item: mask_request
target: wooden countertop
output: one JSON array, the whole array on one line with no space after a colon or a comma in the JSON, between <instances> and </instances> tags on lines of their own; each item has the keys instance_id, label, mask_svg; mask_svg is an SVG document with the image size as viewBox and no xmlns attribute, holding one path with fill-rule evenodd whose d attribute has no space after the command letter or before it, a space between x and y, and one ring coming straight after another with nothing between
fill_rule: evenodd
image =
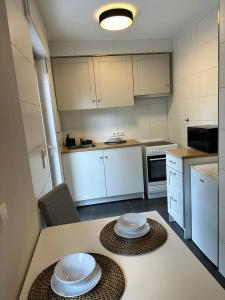
<instances>
[{"instance_id":1,"label":"wooden countertop","mask_svg":"<svg viewBox=\"0 0 225 300\"><path fill-rule=\"evenodd\" d=\"M177 157L183 159L188 159L202 157L214 156L218 156L218 153L209 153L201 151L191 148L185 147L187 148L175 148L166 150L166 153Z\"/></svg>"},{"instance_id":2,"label":"wooden countertop","mask_svg":"<svg viewBox=\"0 0 225 300\"><path fill-rule=\"evenodd\" d=\"M210 164L206 164L193 166L192 168L196 170L197 171L202 174L210 177L216 180L218 180L218 163L212 163Z\"/></svg>"},{"instance_id":3,"label":"wooden countertop","mask_svg":"<svg viewBox=\"0 0 225 300\"><path fill-rule=\"evenodd\" d=\"M68 148L64 146L61 147L61 153L63 154L67 153L80 152L88 151L103 150L117 148L122 148L126 147L139 146L143 144L136 140L127 140L127 142L122 144L114 144L108 145L102 142L103 143L95 143L96 146L95 147L79 148Z\"/></svg>"}]
</instances>

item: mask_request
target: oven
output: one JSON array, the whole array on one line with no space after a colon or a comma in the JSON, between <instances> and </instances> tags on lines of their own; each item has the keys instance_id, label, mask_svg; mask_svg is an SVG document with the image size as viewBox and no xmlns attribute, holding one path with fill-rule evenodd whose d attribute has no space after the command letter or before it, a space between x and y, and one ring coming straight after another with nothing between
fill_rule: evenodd
<instances>
[{"instance_id":1,"label":"oven","mask_svg":"<svg viewBox=\"0 0 225 300\"><path fill-rule=\"evenodd\" d=\"M145 191L145 196L150 199L163 197L167 197L166 166L166 150L172 148L176 148L178 145L163 141L154 142L144 143L142 148L143 158L144 179Z\"/></svg>"},{"instance_id":2,"label":"oven","mask_svg":"<svg viewBox=\"0 0 225 300\"><path fill-rule=\"evenodd\" d=\"M159 155L149 156L147 158L148 178L148 182L151 183L161 183L166 181L166 156L164 153L163 155Z\"/></svg>"}]
</instances>

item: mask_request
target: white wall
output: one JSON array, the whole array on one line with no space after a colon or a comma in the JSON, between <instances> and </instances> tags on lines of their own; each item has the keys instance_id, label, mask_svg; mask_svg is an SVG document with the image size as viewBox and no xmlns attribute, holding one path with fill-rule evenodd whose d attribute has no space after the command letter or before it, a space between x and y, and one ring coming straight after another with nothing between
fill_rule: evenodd
<instances>
[{"instance_id":1,"label":"white wall","mask_svg":"<svg viewBox=\"0 0 225 300\"><path fill-rule=\"evenodd\" d=\"M188 118L190 121L188 125L218 124L218 31L217 8L203 18L191 25L176 38L173 43L173 78L174 92L169 102L169 134L170 140L176 142L181 145L186 146L187 142L187 122L184 121Z\"/></svg>"},{"instance_id":2,"label":"white wall","mask_svg":"<svg viewBox=\"0 0 225 300\"><path fill-rule=\"evenodd\" d=\"M46 156L46 167L43 169L41 150L44 149L47 156L46 145L39 95L33 57L32 46L28 23L24 14L22 0L12 1L14 0L6 0L8 18L10 33L11 44L12 48L14 61L21 108L26 137L27 146L27 150L29 157L33 185L35 196L39 198L51 189L51 179L48 159Z\"/></svg>"},{"instance_id":3,"label":"white wall","mask_svg":"<svg viewBox=\"0 0 225 300\"><path fill-rule=\"evenodd\" d=\"M168 99L166 97L162 98L142 99L135 100L135 106L128 107L93 110L75 111L70 111L60 112L62 123L64 141L67 133L68 133L79 141L79 138L88 138L92 139L96 142L106 141L111 136L113 131L118 130L125 130L125 139L137 139L141 141L150 140L168 140L167 106Z\"/></svg>"},{"instance_id":4,"label":"white wall","mask_svg":"<svg viewBox=\"0 0 225 300\"><path fill-rule=\"evenodd\" d=\"M18 91L11 46L5 6L5 1L0 1L0 63L1 67L0 78L0 136L1 140L0 155L0 164L1 168L0 183L0 204L6 202L8 210L8 220L5 227L0 226L0 299L14 300L18 299L18 295L23 283L33 252L39 233L39 223L37 203L34 196L30 170L26 146L26 142L21 111L19 95ZM20 43L27 43L24 39Z\"/></svg>"},{"instance_id":5,"label":"white wall","mask_svg":"<svg viewBox=\"0 0 225 300\"><path fill-rule=\"evenodd\" d=\"M219 246L219 268L221 273L225 276L225 0L221 0L220 3L220 59L219 68L220 72L219 81L219 229L220 233Z\"/></svg>"}]
</instances>

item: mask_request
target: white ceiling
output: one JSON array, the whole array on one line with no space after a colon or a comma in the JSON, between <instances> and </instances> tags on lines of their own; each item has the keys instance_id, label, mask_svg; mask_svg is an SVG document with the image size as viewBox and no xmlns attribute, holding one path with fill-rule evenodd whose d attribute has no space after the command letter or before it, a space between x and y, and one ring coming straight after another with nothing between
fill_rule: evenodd
<instances>
[{"instance_id":1,"label":"white ceiling","mask_svg":"<svg viewBox=\"0 0 225 300\"><path fill-rule=\"evenodd\" d=\"M118 32L111 32L100 29L95 15L97 10L109 3L114 3L113 1L101 0L37 0L46 25L48 37L50 41L64 41L87 40L104 40L137 39L162 38L171 38L182 28L218 5L218 0L130 0L126 2L136 6L137 13L134 24L129 28Z\"/></svg>"}]
</instances>

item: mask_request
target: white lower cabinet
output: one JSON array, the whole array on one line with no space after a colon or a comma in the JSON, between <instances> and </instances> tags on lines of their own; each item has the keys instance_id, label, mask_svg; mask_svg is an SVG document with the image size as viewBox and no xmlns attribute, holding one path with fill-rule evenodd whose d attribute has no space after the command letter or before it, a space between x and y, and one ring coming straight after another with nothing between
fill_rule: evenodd
<instances>
[{"instance_id":1,"label":"white lower cabinet","mask_svg":"<svg viewBox=\"0 0 225 300\"><path fill-rule=\"evenodd\" d=\"M106 197L105 179L104 168L103 154L101 150L97 151L91 151L68 153L62 155L64 175L64 181L68 186L74 201L80 201L97 198Z\"/></svg>"},{"instance_id":2,"label":"white lower cabinet","mask_svg":"<svg viewBox=\"0 0 225 300\"><path fill-rule=\"evenodd\" d=\"M131 147L127 148L123 148L104 150L104 157L105 169L106 183L107 197L113 196L130 194L135 193L139 193L143 192L143 177L142 160L142 156L141 147Z\"/></svg>"},{"instance_id":3,"label":"white lower cabinet","mask_svg":"<svg viewBox=\"0 0 225 300\"><path fill-rule=\"evenodd\" d=\"M178 157L178 156L166 153L167 176L168 210L170 221L175 221L181 226L184 231L184 239L192 239L192 227L191 204L191 166L196 165L203 164L214 163L218 161L218 156L213 156L193 157L191 154L190 158L185 156Z\"/></svg>"},{"instance_id":4,"label":"white lower cabinet","mask_svg":"<svg viewBox=\"0 0 225 300\"><path fill-rule=\"evenodd\" d=\"M192 216L192 239L194 242L211 261L218 267L218 234L219 236L218 227L218 182L217 180L207 176L200 173L196 170L192 168L191 173L191 182Z\"/></svg>"},{"instance_id":5,"label":"white lower cabinet","mask_svg":"<svg viewBox=\"0 0 225 300\"><path fill-rule=\"evenodd\" d=\"M98 150L78 152L68 153L63 154L62 157L64 173L64 180L67 184L73 197L74 201L79 201L126 195L140 193L144 193L142 161L142 157L141 146L130 147L102 150Z\"/></svg>"},{"instance_id":6,"label":"white lower cabinet","mask_svg":"<svg viewBox=\"0 0 225 300\"><path fill-rule=\"evenodd\" d=\"M167 191L168 211L170 216L182 227L183 227L183 174L180 172L168 166L167 167Z\"/></svg>"}]
</instances>

